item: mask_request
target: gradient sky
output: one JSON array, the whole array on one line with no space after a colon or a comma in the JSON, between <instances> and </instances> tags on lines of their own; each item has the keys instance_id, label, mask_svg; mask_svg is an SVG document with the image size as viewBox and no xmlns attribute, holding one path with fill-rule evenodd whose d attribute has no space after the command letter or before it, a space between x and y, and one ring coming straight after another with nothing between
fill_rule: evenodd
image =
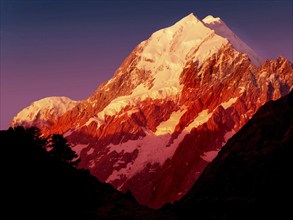
<instances>
[{"instance_id":1,"label":"gradient sky","mask_svg":"<svg viewBox=\"0 0 293 220\"><path fill-rule=\"evenodd\" d=\"M219 17L245 42L261 56L266 59L274 59L280 55L284 56L292 62L293 58L292 51L292 13L293 9L292 0L229 0L213 0L133 1L120 1L54 0L1 0L1 6L1 60L1 81L0 129L7 129L10 121L20 110L39 99L50 96L66 96L75 100L80 100L86 98L103 82L111 78L117 68L138 43L146 39L155 31L173 24L185 16L192 12L201 20L209 14Z\"/></svg>"}]
</instances>

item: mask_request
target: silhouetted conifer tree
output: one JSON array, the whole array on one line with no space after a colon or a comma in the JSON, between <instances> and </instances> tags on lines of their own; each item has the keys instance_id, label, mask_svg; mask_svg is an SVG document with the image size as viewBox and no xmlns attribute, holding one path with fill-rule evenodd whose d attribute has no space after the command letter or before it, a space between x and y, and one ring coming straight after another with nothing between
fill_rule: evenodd
<instances>
[{"instance_id":1,"label":"silhouetted conifer tree","mask_svg":"<svg viewBox=\"0 0 293 220\"><path fill-rule=\"evenodd\" d=\"M63 161L70 164L75 165L79 162L79 160L75 160L78 156L70 147L70 146L67 142L67 141L62 135L58 134L53 134L50 140L50 142L49 146L51 149L49 152L51 156L61 161Z\"/></svg>"}]
</instances>

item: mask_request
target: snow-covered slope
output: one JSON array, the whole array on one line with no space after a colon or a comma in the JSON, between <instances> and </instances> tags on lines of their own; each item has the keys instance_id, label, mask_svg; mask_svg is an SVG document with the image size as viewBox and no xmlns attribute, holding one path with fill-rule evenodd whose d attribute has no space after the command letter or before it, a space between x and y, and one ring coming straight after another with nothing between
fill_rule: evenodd
<instances>
[{"instance_id":1,"label":"snow-covered slope","mask_svg":"<svg viewBox=\"0 0 293 220\"><path fill-rule=\"evenodd\" d=\"M135 85L130 95L123 96L119 96L111 101L98 116L98 120L103 121L106 115L113 115L117 113L126 106L133 105L148 98L155 99L170 97L174 97L181 93L183 86L180 82L180 76L187 64L191 59L200 65L206 60L218 52L220 48L230 44L238 51L247 55L255 66L260 66L263 61L260 57L234 34L225 24L221 19L209 16L201 21L191 13L172 26L158 31L152 34L148 40L144 41L138 45L139 51L135 53L136 58L126 67L128 68L135 62L135 68L131 73L131 83ZM110 80L105 86L106 87L119 77L124 74L125 69L118 69L116 77ZM141 83L139 74L136 72L143 72L145 80ZM109 91L107 88L104 90Z\"/></svg>"},{"instance_id":2,"label":"snow-covered slope","mask_svg":"<svg viewBox=\"0 0 293 220\"><path fill-rule=\"evenodd\" d=\"M273 61L262 62L261 58L235 35L219 18L207 17L202 21L191 13L172 26L158 31L137 46L116 71L112 79L101 85L89 98L74 104L70 110L66 110L54 123L42 130L45 134L58 133L64 134L81 158L80 166L89 169L99 180L110 183L115 187L123 191L130 190L140 203L157 208L168 202L180 199L191 187L203 170L232 135L238 131L253 115L259 107L269 100L276 99L288 93L293 85L293 68L289 61L281 57ZM37 118L33 117L32 124L38 122Z\"/></svg>"},{"instance_id":3,"label":"snow-covered slope","mask_svg":"<svg viewBox=\"0 0 293 220\"><path fill-rule=\"evenodd\" d=\"M263 62L264 60L260 57L247 45L235 35L219 17L214 18L212 15L210 15L203 19L204 24L211 29L215 31L215 33L227 39L233 46L236 50L242 53L247 54L251 61L254 65L259 67Z\"/></svg>"},{"instance_id":4,"label":"snow-covered slope","mask_svg":"<svg viewBox=\"0 0 293 220\"><path fill-rule=\"evenodd\" d=\"M56 120L66 112L72 109L77 103L77 102L70 99L66 97L48 97L34 102L29 106L20 111L12 120L11 125L16 126L20 125L23 126L36 126L42 128L46 127L50 127Z\"/></svg>"}]
</instances>

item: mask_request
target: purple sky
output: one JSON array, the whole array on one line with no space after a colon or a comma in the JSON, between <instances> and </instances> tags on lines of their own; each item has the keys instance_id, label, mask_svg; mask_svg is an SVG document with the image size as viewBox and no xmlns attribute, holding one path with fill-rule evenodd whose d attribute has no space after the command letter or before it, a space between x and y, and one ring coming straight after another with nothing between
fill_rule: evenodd
<instances>
[{"instance_id":1,"label":"purple sky","mask_svg":"<svg viewBox=\"0 0 293 220\"><path fill-rule=\"evenodd\" d=\"M1 58L1 97L0 113L1 129L7 129L10 121L20 110L29 105L34 101L49 96L66 96L75 100L80 100L88 97L101 83L110 78L121 63L137 44L146 39L157 30L171 25L185 16L192 12L201 19L210 14L221 17L232 30L261 56L266 59L273 59L280 55L285 56L292 62L293 58L292 51L292 20L292 14L293 8L291 0L259 0L243 1L239 0L221 1L217 0L203 1L193 0L163 1L101 1L35 0L1 0L1 6Z\"/></svg>"}]
</instances>

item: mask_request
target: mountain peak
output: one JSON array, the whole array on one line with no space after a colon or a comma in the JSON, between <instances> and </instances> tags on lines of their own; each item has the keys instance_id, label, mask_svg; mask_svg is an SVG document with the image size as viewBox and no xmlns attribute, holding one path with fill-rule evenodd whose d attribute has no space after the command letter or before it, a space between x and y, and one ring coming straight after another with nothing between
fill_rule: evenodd
<instances>
[{"instance_id":1,"label":"mountain peak","mask_svg":"<svg viewBox=\"0 0 293 220\"><path fill-rule=\"evenodd\" d=\"M221 148L235 132L239 130L265 101L277 98L288 93L293 86L293 67L276 61L270 62L260 68L254 68L251 63L259 64L258 56L227 27L221 19L210 16L201 21L192 13L173 25L157 31L135 48L115 73L114 77L97 89L88 99L77 102L57 100L43 100L30 106L18 114L11 124L38 126L48 135L56 133L63 134L76 152L80 155L81 161L78 167L87 169L101 181L110 183L118 189L125 192L129 189L140 203L156 208L179 199L190 189L207 164L215 157Z\"/></svg>"},{"instance_id":2,"label":"mountain peak","mask_svg":"<svg viewBox=\"0 0 293 220\"><path fill-rule=\"evenodd\" d=\"M181 19L181 21L180 19L177 23L192 22L201 22L201 20L196 17L197 16L192 13L191 13L189 14Z\"/></svg>"},{"instance_id":3,"label":"mountain peak","mask_svg":"<svg viewBox=\"0 0 293 220\"><path fill-rule=\"evenodd\" d=\"M206 16L202 21L206 24L210 24L221 23L224 21L220 20L222 19L218 17L214 17L211 15Z\"/></svg>"},{"instance_id":4,"label":"mountain peak","mask_svg":"<svg viewBox=\"0 0 293 220\"><path fill-rule=\"evenodd\" d=\"M79 102L74 101L67 97L61 96L63 97L58 97L52 96L54 97L47 97L34 102L29 106L25 108L16 115L13 119L11 123L12 126L32 126L43 127L50 126L55 120L66 112L72 109Z\"/></svg>"},{"instance_id":5,"label":"mountain peak","mask_svg":"<svg viewBox=\"0 0 293 220\"><path fill-rule=\"evenodd\" d=\"M236 50L243 53L248 55L249 58L254 65L258 67L263 63L263 59L257 54L245 43L225 24L225 22L218 17L214 17L211 15L206 16L202 21L206 27L210 28L210 29L215 31L216 34L228 40L233 46Z\"/></svg>"}]
</instances>

